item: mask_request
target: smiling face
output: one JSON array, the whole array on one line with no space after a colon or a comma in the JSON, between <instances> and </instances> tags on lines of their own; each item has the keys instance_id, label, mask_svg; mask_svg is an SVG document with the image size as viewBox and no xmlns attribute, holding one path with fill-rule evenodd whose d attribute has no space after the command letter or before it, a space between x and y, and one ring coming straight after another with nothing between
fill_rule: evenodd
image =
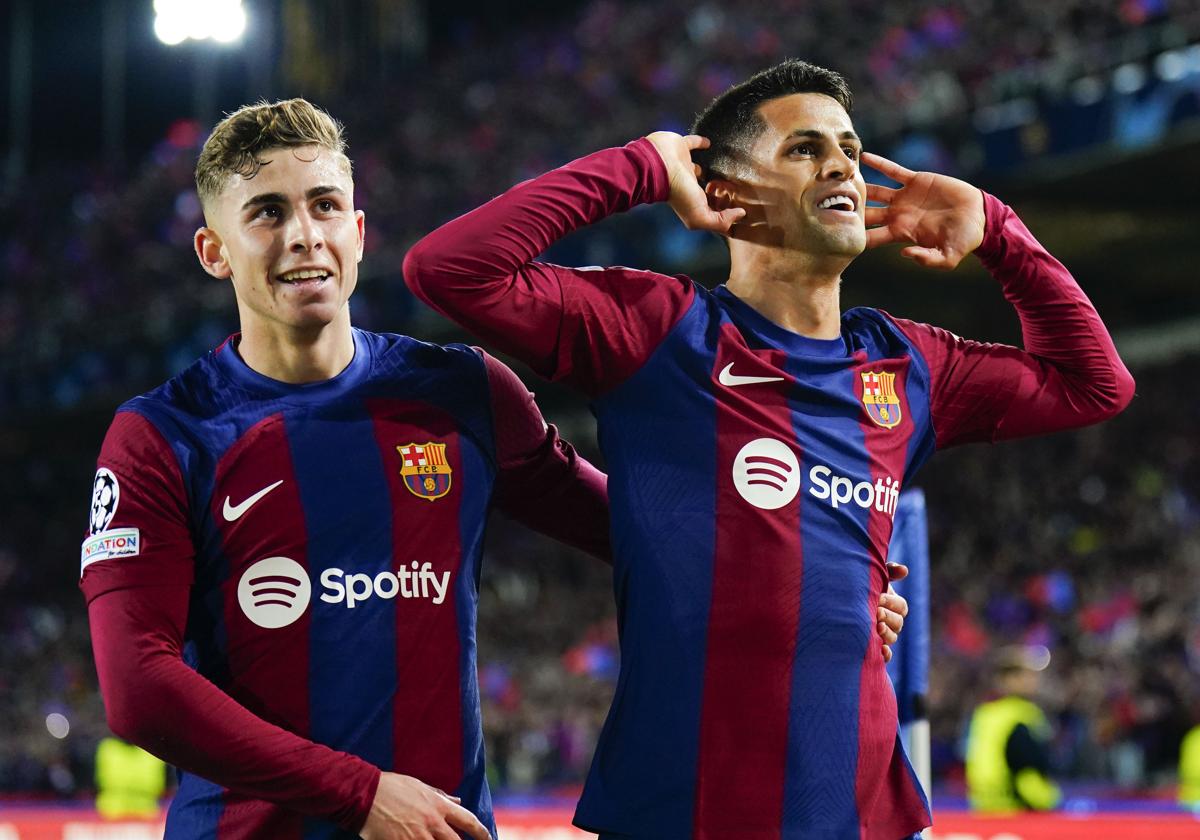
<instances>
[{"instance_id":1,"label":"smiling face","mask_svg":"<svg viewBox=\"0 0 1200 840\"><path fill-rule=\"evenodd\" d=\"M316 145L267 149L257 156L261 165L251 178L231 173L224 189L206 207L207 226L196 233L196 253L208 274L233 281L244 335L273 336L282 343L310 340L331 324L349 331L348 300L357 284L357 265L363 254L364 215L353 206L353 184L345 157L336 152Z\"/></svg>"},{"instance_id":2,"label":"smiling face","mask_svg":"<svg viewBox=\"0 0 1200 840\"><path fill-rule=\"evenodd\" d=\"M756 197L767 225L782 232L781 246L819 256L839 256L853 258L866 248L865 221L866 190L858 159L862 148L846 110L832 97L817 93L798 93L771 99L756 109L764 125L750 149L746 185Z\"/></svg>"}]
</instances>

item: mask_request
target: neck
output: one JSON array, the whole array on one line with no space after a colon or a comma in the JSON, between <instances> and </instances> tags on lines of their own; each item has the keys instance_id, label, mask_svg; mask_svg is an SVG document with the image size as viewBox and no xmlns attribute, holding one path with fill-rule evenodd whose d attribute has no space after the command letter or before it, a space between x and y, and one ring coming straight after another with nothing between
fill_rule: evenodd
<instances>
[{"instance_id":1,"label":"neck","mask_svg":"<svg viewBox=\"0 0 1200 840\"><path fill-rule=\"evenodd\" d=\"M342 372L352 360L356 351L348 317L325 325L313 331L300 330L274 331L261 325L244 323L238 352L247 365L256 372L272 379L291 384L303 384L328 380Z\"/></svg>"},{"instance_id":2,"label":"neck","mask_svg":"<svg viewBox=\"0 0 1200 840\"><path fill-rule=\"evenodd\" d=\"M772 322L788 330L810 338L832 339L840 337L841 324L840 293L841 273L851 260L844 257L815 257L809 254L733 242L731 273L727 284L728 290Z\"/></svg>"}]
</instances>

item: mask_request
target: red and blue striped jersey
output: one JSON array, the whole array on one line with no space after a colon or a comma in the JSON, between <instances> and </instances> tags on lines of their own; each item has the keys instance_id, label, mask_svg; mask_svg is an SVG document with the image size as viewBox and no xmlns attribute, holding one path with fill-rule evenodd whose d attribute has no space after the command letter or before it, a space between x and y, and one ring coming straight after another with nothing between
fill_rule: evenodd
<instances>
[{"instance_id":1,"label":"red and blue striped jersey","mask_svg":"<svg viewBox=\"0 0 1200 840\"><path fill-rule=\"evenodd\" d=\"M457 797L495 832L484 762L476 667L476 602L485 522L492 503L539 529L606 557L608 540L603 478L545 425L528 391L508 368L476 350L354 330L354 361L333 380L293 386L257 374L240 359L232 339L163 386L120 407L102 449L80 584L89 602L98 667L110 722L184 771L167 819L167 838L314 838L355 836L370 807L381 769L412 775Z\"/></svg>"},{"instance_id":2,"label":"red and blue striped jersey","mask_svg":"<svg viewBox=\"0 0 1200 840\"><path fill-rule=\"evenodd\" d=\"M979 254L1021 316L1027 349L981 344L865 307L844 313L840 338L816 341L779 327L722 287L710 292L685 278L623 268L572 269L532 260L570 230L668 194L665 168L645 140L594 154L523 184L429 235L410 252L404 268L410 288L434 307L546 375L572 383L591 396L608 471L621 653L619 683L576 814L577 825L622 838L781 838L902 838L930 824L928 805L898 741L896 701L874 633L876 604L887 581L885 563L898 494L935 449L968 441L991 440L1082 425L1112 414L1128 402L1133 385L1096 313L1072 279L999 201L986 197L987 233Z\"/></svg>"}]
</instances>

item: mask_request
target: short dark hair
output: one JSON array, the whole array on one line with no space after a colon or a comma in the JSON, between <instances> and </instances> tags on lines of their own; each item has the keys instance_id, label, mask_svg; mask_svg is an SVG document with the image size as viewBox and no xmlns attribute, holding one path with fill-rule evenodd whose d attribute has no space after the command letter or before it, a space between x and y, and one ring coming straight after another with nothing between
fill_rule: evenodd
<instances>
[{"instance_id":1,"label":"short dark hair","mask_svg":"<svg viewBox=\"0 0 1200 840\"><path fill-rule=\"evenodd\" d=\"M702 169L701 184L715 178L729 178L745 160L748 150L766 125L757 109L765 102L798 93L818 93L832 97L849 113L852 105L852 95L846 80L837 72L796 59L788 59L760 72L720 94L696 117L690 132L707 137L712 142L710 148L694 151L693 157Z\"/></svg>"}]
</instances>

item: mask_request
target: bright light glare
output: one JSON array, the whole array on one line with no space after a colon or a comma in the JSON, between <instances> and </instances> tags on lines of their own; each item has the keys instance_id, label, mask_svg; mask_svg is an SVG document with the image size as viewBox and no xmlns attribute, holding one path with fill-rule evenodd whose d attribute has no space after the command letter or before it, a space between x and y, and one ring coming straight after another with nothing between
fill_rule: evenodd
<instances>
[{"instance_id":1,"label":"bright light glare","mask_svg":"<svg viewBox=\"0 0 1200 840\"><path fill-rule=\"evenodd\" d=\"M236 41L244 32L246 25L246 16L241 0L154 0L153 6L156 13L154 28L158 39L168 45L176 45L188 39L199 40L212 40L226 44Z\"/></svg>"},{"instance_id":2,"label":"bright light glare","mask_svg":"<svg viewBox=\"0 0 1200 840\"><path fill-rule=\"evenodd\" d=\"M215 41L222 43L230 43L237 40L244 32L246 25L246 15L244 10L241 6L240 0L224 4L229 7L227 12L214 22L212 29L211 36Z\"/></svg>"},{"instance_id":3,"label":"bright light glare","mask_svg":"<svg viewBox=\"0 0 1200 840\"><path fill-rule=\"evenodd\" d=\"M69 734L70 726L68 719L60 713L55 712L48 715L45 722L47 729L51 736L57 739L64 739Z\"/></svg>"}]
</instances>

